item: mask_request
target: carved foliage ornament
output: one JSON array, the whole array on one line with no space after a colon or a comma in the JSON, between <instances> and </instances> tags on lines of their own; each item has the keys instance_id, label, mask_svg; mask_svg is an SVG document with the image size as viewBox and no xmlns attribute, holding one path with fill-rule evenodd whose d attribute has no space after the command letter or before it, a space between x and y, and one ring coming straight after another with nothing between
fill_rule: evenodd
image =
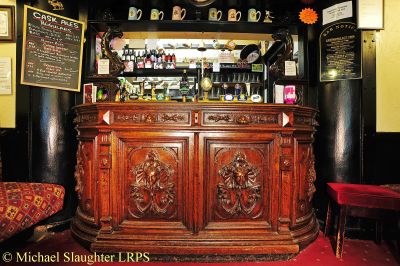
<instances>
[{"instance_id":1,"label":"carved foliage ornament","mask_svg":"<svg viewBox=\"0 0 400 266\"><path fill-rule=\"evenodd\" d=\"M245 154L241 152L237 152L234 156L233 160L229 164L222 167L218 172L221 177L223 182L217 185L217 198L220 206L229 216L242 215L250 215L260 200L261 196L261 190L260 185L257 180L259 179L260 170L247 162L247 159Z\"/></svg>"},{"instance_id":2,"label":"carved foliage ornament","mask_svg":"<svg viewBox=\"0 0 400 266\"><path fill-rule=\"evenodd\" d=\"M175 184L170 180L174 173L174 171L171 166L160 161L160 155L155 151L151 151L147 154L145 162L132 167L130 171L134 178L134 180L131 186L130 194L131 202L134 206L130 206L130 213L136 218L141 218L147 215L152 215L163 216L168 214L169 208L173 205L176 200Z\"/></svg>"},{"instance_id":3,"label":"carved foliage ornament","mask_svg":"<svg viewBox=\"0 0 400 266\"><path fill-rule=\"evenodd\" d=\"M308 198L308 200L310 203L316 190L314 183L316 180L316 173L314 163L315 160L313 152L311 148L309 150L310 154L308 162L308 168L307 173L306 180L308 184L307 194Z\"/></svg>"},{"instance_id":4,"label":"carved foliage ornament","mask_svg":"<svg viewBox=\"0 0 400 266\"><path fill-rule=\"evenodd\" d=\"M85 145L80 142L78 146L77 155L76 154L77 159L77 163L75 167L74 178L75 176L76 181L75 192L76 190L79 200L81 200L82 195L84 188L84 186L82 180L85 174L85 163L87 163L89 158L89 154L85 147Z\"/></svg>"}]
</instances>

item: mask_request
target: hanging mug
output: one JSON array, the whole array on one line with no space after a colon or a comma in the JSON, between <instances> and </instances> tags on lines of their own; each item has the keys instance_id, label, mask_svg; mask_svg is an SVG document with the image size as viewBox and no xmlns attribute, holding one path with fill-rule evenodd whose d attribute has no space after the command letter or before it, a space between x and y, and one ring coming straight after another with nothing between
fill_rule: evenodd
<instances>
[{"instance_id":1,"label":"hanging mug","mask_svg":"<svg viewBox=\"0 0 400 266\"><path fill-rule=\"evenodd\" d=\"M142 10L140 9L135 8L137 7L130 7L129 9L128 20L140 20L140 19L142 15Z\"/></svg>"},{"instance_id":2,"label":"hanging mug","mask_svg":"<svg viewBox=\"0 0 400 266\"><path fill-rule=\"evenodd\" d=\"M241 13L240 11L236 11L236 9L229 9L228 12L228 21L240 21L241 17Z\"/></svg>"},{"instance_id":3,"label":"hanging mug","mask_svg":"<svg viewBox=\"0 0 400 266\"><path fill-rule=\"evenodd\" d=\"M151 9L150 20L163 20L164 16L164 12L162 11L157 10L159 9Z\"/></svg>"},{"instance_id":4,"label":"hanging mug","mask_svg":"<svg viewBox=\"0 0 400 266\"><path fill-rule=\"evenodd\" d=\"M213 21L218 21L220 20L222 16L222 11L220 10L215 9L217 8L210 8L209 11L208 20Z\"/></svg>"},{"instance_id":5,"label":"hanging mug","mask_svg":"<svg viewBox=\"0 0 400 266\"><path fill-rule=\"evenodd\" d=\"M252 8L248 10L248 21L251 22L258 22L260 20L261 16L261 12L256 10L257 9Z\"/></svg>"},{"instance_id":6,"label":"hanging mug","mask_svg":"<svg viewBox=\"0 0 400 266\"><path fill-rule=\"evenodd\" d=\"M175 6L173 7L172 20L182 20L184 19L186 14L186 9L184 8L179 7L181 6Z\"/></svg>"}]
</instances>

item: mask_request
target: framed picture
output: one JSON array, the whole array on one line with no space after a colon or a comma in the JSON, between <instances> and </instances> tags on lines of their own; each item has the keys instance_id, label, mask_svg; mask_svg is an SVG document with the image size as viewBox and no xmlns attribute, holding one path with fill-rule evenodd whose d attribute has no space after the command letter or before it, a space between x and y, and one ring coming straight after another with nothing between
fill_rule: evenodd
<instances>
[{"instance_id":1,"label":"framed picture","mask_svg":"<svg viewBox=\"0 0 400 266\"><path fill-rule=\"evenodd\" d=\"M358 29L384 29L384 0L357 0L357 23Z\"/></svg>"},{"instance_id":2,"label":"framed picture","mask_svg":"<svg viewBox=\"0 0 400 266\"><path fill-rule=\"evenodd\" d=\"M8 6L0 5L0 42L14 42L15 40L15 7L13 6Z\"/></svg>"},{"instance_id":3,"label":"framed picture","mask_svg":"<svg viewBox=\"0 0 400 266\"><path fill-rule=\"evenodd\" d=\"M88 83L83 85L84 89L83 90L83 103L92 103L93 101L93 90L94 88L93 83Z\"/></svg>"}]
</instances>

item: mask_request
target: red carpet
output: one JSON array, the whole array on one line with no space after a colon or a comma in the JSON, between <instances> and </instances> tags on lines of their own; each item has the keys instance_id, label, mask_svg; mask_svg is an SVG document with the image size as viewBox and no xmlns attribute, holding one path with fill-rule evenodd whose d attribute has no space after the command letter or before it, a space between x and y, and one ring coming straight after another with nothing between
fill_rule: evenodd
<instances>
[{"instance_id":1,"label":"red carpet","mask_svg":"<svg viewBox=\"0 0 400 266\"><path fill-rule=\"evenodd\" d=\"M400 265L398 258L396 259L394 248L388 243L383 241L381 245L376 244L372 241L346 239L343 258L339 260L334 255L332 247L328 239L323 237L321 232L319 238L294 258L288 261L270 262L254 262L232 263L202 263L205 266L213 265L226 266L282 266L290 265L319 266L332 266L336 265L347 266L391 266ZM39 243L31 244L17 251L9 252L13 258L11 265L21 265L21 263L15 263L16 252L18 252L20 256L26 253L35 254L41 253L42 254L51 255L59 252L60 256L59 262L47 263L37 263L31 262L30 265L101 265L138 265L157 266L177 265L194 266L201 263L172 263L151 262L151 253L149 263L124 263L120 262L108 263L86 263L68 262L64 260L63 253L70 254L66 257L71 257L72 251L76 255L82 255L81 258L87 259L92 254L82 247L73 239L69 230L56 234L50 238ZM0 265L2 265L4 258L4 251L0 260Z\"/></svg>"}]
</instances>

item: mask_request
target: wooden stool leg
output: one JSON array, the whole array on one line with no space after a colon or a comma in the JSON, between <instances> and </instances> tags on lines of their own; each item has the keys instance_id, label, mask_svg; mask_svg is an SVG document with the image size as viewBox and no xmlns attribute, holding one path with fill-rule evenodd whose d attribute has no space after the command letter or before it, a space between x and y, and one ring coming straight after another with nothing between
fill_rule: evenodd
<instances>
[{"instance_id":1,"label":"wooden stool leg","mask_svg":"<svg viewBox=\"0 0 400 266\"><path fill-rule=\"evenodd\" d=\"M397 238L396 236L397 240L397 250L399 257L400 255L400 212L398 212L396 213L397 219L396 218L397 226L397 233L396 231Z\"/></svg>"},{"instance_id":2,"label":"wooden stool leg","mask_svg":"<svg viewBox=\"0 0 400 266\"><path fill-rule=\"evenodd\" d=\"M336 244L336 257L338 258L342 258L343 248L344 242L345 228L347 211L347 207L346 205L342 205L344 206L339 205L339 210L340 208L339 215L339 219L337 231Z\"/></svg>"},{"instance_id":3,"label":"wooden stool leg","mask_svg":"<svg viewBox=\"0 0 400 266\"><path fill-rule=\"evenodd\" d=\"M375 241L377 244L381 244L382 236L382 221L380 220L376 220L375 225L376 226L375 231Z\"/></svg>"},{"instance_id":4,"label":"wooden stool leg","mask_svg":"<svg viewBox=\"0 0 400 266\"><path fill-rule=\"evenodd\" d=\"M324 235L326 237L328 236L330 231L332 220L332 204L331 200L329 200L325 224Z\"/></svg>"}]
</instances>

